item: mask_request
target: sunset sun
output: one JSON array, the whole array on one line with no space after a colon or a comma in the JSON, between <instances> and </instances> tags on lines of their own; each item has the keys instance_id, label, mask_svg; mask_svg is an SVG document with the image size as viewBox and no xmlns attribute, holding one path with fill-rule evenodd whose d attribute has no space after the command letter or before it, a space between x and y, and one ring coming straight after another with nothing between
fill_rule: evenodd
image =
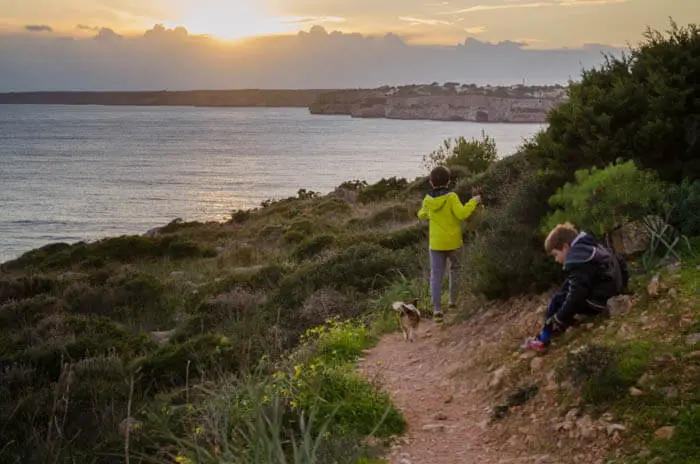
<instances>
[{"instance_id":1,"label":"sunset sun","mask_svg":"<svg viewBox=\"0 0 700 464\"><path fill-rule=\"evenodd\" d=\"M286 24L278 18L270 15L254 0L203 0L196 2L189 2L183 13L184 26L190 31L199 34L207 34L225 40L232 40L255 36L283 33L293 29L290 24Z\"/></svg>"}]
</instances>

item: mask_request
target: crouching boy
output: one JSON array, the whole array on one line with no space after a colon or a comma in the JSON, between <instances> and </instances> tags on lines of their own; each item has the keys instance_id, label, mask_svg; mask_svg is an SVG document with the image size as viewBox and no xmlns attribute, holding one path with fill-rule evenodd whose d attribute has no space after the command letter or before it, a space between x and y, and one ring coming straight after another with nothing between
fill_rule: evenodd
<instances>
[{"instance_id":1,"label":"crouching boy","mask_svg":"<svg viewBox=\"0 0 700 464\"><path fill-rule=\"evenodd\" d=\"M600 245L594 237L584 232L579 232L569 223L558 225L551 231L545 241L545 250L564 268L566 279L561 289L554 294L547 308L544 326L538 335L527 340L522 348L544 352L553 337L562 333L574 322L576 314L587 315L607 314L607 302L611 297L621 294L626 288L628 279L625 266L613 252Z\"/></svg>"}]
</instances>

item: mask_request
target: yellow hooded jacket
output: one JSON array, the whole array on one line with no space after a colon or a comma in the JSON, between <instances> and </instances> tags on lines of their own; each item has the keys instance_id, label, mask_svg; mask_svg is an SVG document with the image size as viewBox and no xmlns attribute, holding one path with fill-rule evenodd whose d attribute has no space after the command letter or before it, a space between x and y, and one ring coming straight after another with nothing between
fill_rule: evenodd
<instances>
[{"instance_id":1,"label":"yellow hooded jacket","mask_svg":"<svg viewBox=\"0 0 700 464\"><path fill-rule=\"evenodd\" d=\"M445 190L436 190L425 196L422 206L417 215L420 220L429 220L429 249L439 251L456 250L462 246L462 236L461 223L473 213L477 205L476 200L471 200L463 205L456 193Z\"/></svg>"}]
</instances>

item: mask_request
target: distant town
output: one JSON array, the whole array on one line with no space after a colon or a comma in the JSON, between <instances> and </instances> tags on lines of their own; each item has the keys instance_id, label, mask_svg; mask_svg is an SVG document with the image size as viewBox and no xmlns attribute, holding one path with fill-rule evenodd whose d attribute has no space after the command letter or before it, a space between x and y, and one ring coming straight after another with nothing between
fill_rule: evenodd
<instances>
[{"instance_id":1,"label":"distant town","mask_svg":"<svg viewBox=\"0 0 700 464\"><path fill-rule=\"evenodd\" d=\"M458 121L530 123L541 123L546 121L546 115L549 110L567 98L567 87L559 85L543 86L514 85L510 86L481 86L451 82L440 84L436 82L430 84L420 84L401 86L384 86L373 89L264 90L260 89L228 90L113 92L17 92L0 94L0 104L107 105L233 107L307 107L313 115L346 115L363 118L420 119Z\"/></svg>"}]
</instances>

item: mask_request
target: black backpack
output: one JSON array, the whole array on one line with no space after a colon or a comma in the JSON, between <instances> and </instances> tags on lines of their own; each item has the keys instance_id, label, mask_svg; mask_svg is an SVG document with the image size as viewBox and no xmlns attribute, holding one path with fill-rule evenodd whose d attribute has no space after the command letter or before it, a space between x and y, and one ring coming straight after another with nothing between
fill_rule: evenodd
<instances>
[{"instance_id":1,"label":"black backpack","mask_svg":"<svg viewBox=\"0 0 700 464\"><path fill-rule=\"evenodd\" d=\"M615 283L616 290L618 294L627 294L628 292L629 274L626 260L611 247L607 247L599 243L598 248L603 255L608 255L610 258L609 262L610 266L608 273Z\"/></svg>"}]
</instances>

